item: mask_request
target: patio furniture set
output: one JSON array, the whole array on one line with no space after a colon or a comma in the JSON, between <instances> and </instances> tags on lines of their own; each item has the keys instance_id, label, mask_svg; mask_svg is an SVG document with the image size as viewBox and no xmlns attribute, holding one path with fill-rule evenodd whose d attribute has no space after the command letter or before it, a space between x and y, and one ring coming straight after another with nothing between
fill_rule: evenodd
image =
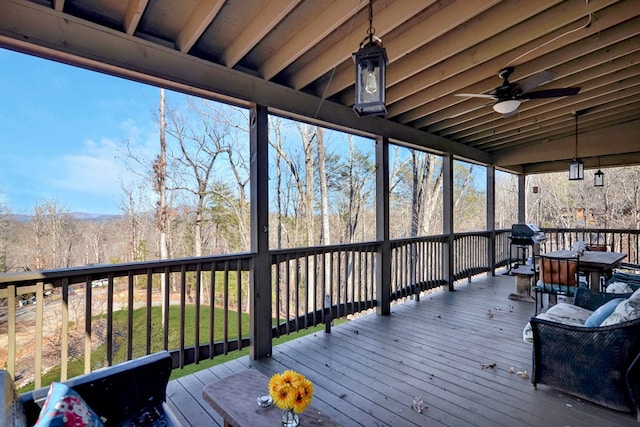
<instances>
[{"instance_id":1,"label":"patio furniture set","mask_svg":"<svg viewBox=\"0 0 640 427\"><path fill-rule=\"evenodd\" d=\"M614 410L630 412L640 420L640 274L612 271L626 255L609 252L585 252L596 256L589 261L587 273L599 273L589 281L578 273L582 271L584 257L568 251L558 251L539 258L539 278L532 289L536 292L536 312L522 332L524 341L533 344L533 357L531 381L534 387L542 384ZM556 299L556 304L550 307L543 313L538 314L538 297L542 308L542 296L545 292ZM567 298L566 302L557 303L558 294ZM608 280L600 280L601 274L607 274Z\"/></svg>"}]
</instances>

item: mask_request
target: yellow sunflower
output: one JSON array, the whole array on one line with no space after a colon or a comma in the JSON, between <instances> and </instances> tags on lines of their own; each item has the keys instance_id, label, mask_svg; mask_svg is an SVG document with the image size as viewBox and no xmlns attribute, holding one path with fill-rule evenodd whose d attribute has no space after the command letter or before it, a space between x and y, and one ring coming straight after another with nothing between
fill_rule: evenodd
<instances>
[{"instance_id":1,"label":"yellow sunflower","mask_svg":"<svg viewBox=\"0 0 640 427\"><path fill-rule=\"evenodd\" d=\"M298 413L303 412L311 401L311 397L313 392L313 386L311 382L302 375L292 370L288 370L281 374L277 373L272 376L269 382L268 387L269 394L272 398L276 406L281 409L292 409Z\"/></svg>"},{"instance_id":2,"label":"yellow sunflower","mask_svg":"<svg viewBox=\"0 0 640 427\"><path fill-rule=\"evenodd\" d=\"M302 413L307 407L311 403L313 391L313 386L312 382L307 379L303 376L300 376L298 380L298 384L296 389L295 389L293 401L293 408L296 413Z\"/></svg>"},{"instance_id":3,"label":"yellow sunflower","mask_svg":"<svg viewBox=\"0 0 640 427\"><path fill-rule=\"evenodd\" d=\"M269 382L268 387L269 393L273 400L276 406L281 409L286 409L292 407L293 401L293 395L290 391L290 387L284 380L282 374L274 374L271 378Z\"/></svg>"}]
</instances>

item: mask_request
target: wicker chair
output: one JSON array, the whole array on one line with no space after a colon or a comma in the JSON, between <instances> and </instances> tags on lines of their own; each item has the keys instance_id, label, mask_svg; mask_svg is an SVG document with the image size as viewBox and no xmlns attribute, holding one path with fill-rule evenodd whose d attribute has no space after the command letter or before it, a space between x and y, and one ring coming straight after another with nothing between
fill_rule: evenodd
<instances>
[{"instance_id":1,"label":"wicker chair","mask_svg":"<svg viewBox=\"0 0 640 427\"><path fill-rule=\"evenodd\" d=\"M634 413L640 422L639 412L640 392L640 319L615 325L600 327L571 326L533 317L530 321L534 340L532 373L531 380L534 387L538 384L544 384L566 393L615 410ZM574 304L592 310L611 298L620 297L614 294L604 294L585 289L578 289L575 295Z\"/></svg>"}]
</instances>

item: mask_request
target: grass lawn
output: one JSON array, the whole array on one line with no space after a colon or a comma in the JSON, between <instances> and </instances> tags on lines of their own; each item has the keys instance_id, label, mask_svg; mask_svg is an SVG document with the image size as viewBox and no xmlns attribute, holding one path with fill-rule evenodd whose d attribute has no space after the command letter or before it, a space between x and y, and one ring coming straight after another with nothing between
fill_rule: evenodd
<instances>
[{"instance_id":1,"label":"grass lawn","mask_svg":"<svg viewBox=\"0 0 640 427\"><path fill-rule=\"evenodd\" d=\"M113 365L126 360L128 340L128 312L122 311L113 312ZM135 359L146 354L147 308L134 310L132 320L132 354ZM172 372L171 379L178 378L249 354L249 347L244 349L217 356L210 360L204 360L197 364L188 365L182 369L176 369ZM245 337L249 332L249 314L229 311L227 323L227 339L232 340L238 336L238 331ZM163 350L162 315L160 307L152 307L150 315L151 319L151 353ZM181 315L179 306L171 306L169 313L169 349L179 348L180 344ZM186 305L184 315L184 333L185 347L193 346L195 342L196 306ZM200 345L209 342L211 318L209 307L201 307L199 315ZM214 341L221 341L224 336L224 310L215 308L213 315L213 331ZM92 351L92 370L107 366L106 347L104 343ZM324 326L320 325L274 339L273 346L305 335L323 330ZM84 356L69 361L67 369L67 377L70 378L84 374ZM42 384L46 386L53 381L60 381L60 366L56 366L42 376ZM23 393L34 389L33 383L20 388L19 392ZM97 324L103 316L96 316L93 323ZM343 319L335 319L337 323L347 321Z\"/></svg>"}]
</instances>

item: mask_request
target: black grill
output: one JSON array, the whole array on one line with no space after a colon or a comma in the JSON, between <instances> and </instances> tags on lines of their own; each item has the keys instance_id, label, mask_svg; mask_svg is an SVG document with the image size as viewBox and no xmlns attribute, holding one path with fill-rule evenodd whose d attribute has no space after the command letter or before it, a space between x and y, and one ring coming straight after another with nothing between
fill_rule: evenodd
<instances>
[{"instance_id":1,"label":"black grill","mask_svg":"<svg viewBox=\"0 0 640 427\"><path fill-rule=\"evenodd\" d=\"M532 224L512 224L512 234L510 237L512 244L523 245L532 245L541 243L547 241L545 234L539 228Z\"/></svg>"}]
</instances>

